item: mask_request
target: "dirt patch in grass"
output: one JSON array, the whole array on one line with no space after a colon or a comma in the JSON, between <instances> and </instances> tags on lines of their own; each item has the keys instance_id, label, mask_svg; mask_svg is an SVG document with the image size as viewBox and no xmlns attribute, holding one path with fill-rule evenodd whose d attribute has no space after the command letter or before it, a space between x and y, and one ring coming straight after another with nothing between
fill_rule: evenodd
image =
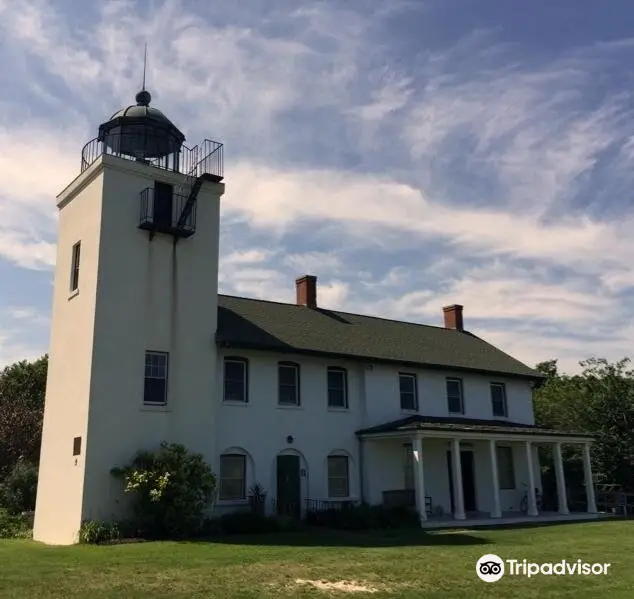
<instances>
[{"instance_id":1,"label":"dirt patch in grass","mask_svg":"<svg viewBox=\"0 0 634 599\"><path fill-rule=\"evenodd\" d=\"M319 580L314 580L296 579L295 584L299 586L309 585L319 590L326 591L336 591L346 593L356 593L360 592L365 593L375 593L381 590L376 587L356 581L343 581L331 582ZM385 591L390 589L380 589Z\"/></svg>"}]
</instances>

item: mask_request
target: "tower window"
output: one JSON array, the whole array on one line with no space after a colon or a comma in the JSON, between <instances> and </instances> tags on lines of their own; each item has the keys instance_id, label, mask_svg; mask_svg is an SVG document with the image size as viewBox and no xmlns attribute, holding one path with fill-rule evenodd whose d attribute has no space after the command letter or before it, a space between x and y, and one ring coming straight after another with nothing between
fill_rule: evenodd
<instances>
[{"instance_id":1,"label":"tower window","mask_svg":"<svg viewBox=\"0 0 634 599\"><path fill-rule=\"evenodd\" d=\"M154 188L153 217L154 224L159 227L170 228L173 223L173 185L155 181Z\"/></svg>"},{"instance_id":2,"label":"tower window","mask_svg":"<svg viewBox=\"0 0 634 599\"><path fill-rule=\"evenodd\" d=\"M78 290L79 280L80 256L81 246L81 242L78 242L73 245L72 252L71 270L70 283L70 291L73 292Z\"/></svg>"},{"instance_id":3,"label":"tower window","mask_svg":"<svg viewBox=\"0 0 634 599\"><path fill-rule=\"evenodd\" d=\"M164 352L146 351L145 358L144 404L155 405L165 405L167 402L168 361L168 353Z\"/></svg>"}]
</instances>

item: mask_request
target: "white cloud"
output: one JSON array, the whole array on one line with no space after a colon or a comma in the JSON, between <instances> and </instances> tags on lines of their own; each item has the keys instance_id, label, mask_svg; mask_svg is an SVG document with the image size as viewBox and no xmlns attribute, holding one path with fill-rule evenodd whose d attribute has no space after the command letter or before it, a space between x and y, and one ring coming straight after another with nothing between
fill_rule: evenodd
<instances>
[{"instance_id":1,"label":"white cloud","mask_svg":"<svg viewBox=\"0 0 634 599\"><path fill-rule=\"evenodd\" d=\"M357 9L322 3L284 13L271 9L270 14L221 23L212 16L219 3L194 9L169 0L144 13L136 2L103 2L97 21L72 31L56 5L39 0L13 4L0 2L2 38L35 59L54 81L21 82L58 113L47 121L26 118L0 121L0 144L12 151L0 153L0 257L28 268L49 268L54 262L55 195L78 173L81 147L100 121L133 96L140 82L142 41L150 39L149 85L157 104L194 140L207 129L227 143L227 195L222 199L223 233L220 282L222 291L293 302L293 277L306 272L319 275L321 306L439 322L443 303L465 302L467 312L493 340L522 357L555 350L569 359L590 349L620 352L634 337L618 325L627 301L615 295L633 284L631 210L612 220L573 208L601 168L606 169L602 197L630 181L634 138L624 94L606 95L592 105L589 100L600 64L588 59L596 52L605 60L632 47L614 44L578 51L543 65L508 64L507 47L493 46L491 35L476 34L453 47L413 54L411 64L392 62L381 28L386 12L420 8L421 3L400 2L380 7L367 2ZM596 331L597 342L578 342L573 334L578 327ZM376 265L364 257L379 251L394 257L395 263ZM578 277L538 275L551 270L575 271ZM494 326L501 315L510 322L506 331ZM518 262L531 262L532 268L513 267ZM617 157L604 164L608 149ZM15 109L15 97L2 101Z\"/></svg>"}]
</instances>

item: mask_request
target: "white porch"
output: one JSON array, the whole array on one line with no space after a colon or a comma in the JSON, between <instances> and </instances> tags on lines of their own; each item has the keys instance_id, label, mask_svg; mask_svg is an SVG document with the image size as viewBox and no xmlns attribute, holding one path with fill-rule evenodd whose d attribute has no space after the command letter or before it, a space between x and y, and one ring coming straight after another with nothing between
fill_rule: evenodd
<instances>
[{"instance_id":1,"label":"white porch","mask_svg":"<svg viewBox=\"0 0 634 599\"><path fill-rule=\"evenodd\" d=\"M364 494L371 503L390 503L401 494L405 503L415 504L423 528L505 525L538 522L586 520L596 518L597 512L590 458L591 438L540 430L533 427L493 426L485 427L436 425L427 427L420 421L415 430L398 430L361 433L363 452L363 480ZM565 475L561 453L562 444L581 444L583 448L587 512L569 513ZM541 477L537 447L543 445L552 445L557 481L558 511L545 512L541 510Z\"/></svg>"}]
</instances>

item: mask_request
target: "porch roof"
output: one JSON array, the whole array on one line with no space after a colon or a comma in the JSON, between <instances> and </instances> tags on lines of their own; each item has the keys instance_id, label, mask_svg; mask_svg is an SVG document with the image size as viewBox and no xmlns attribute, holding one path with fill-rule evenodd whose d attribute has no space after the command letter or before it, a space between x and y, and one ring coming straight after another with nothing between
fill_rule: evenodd
<instances>
[{"instance_id":1,"label":"porch roof","mask_svg":"<svg viewBox=\"0 0 634 599\"><path fill-rule=\"evenodd\" d=\"M454 436L459 433L481 436L489 435L510 437L515 436L525 437L553 438L583 441L593 441L592 435L537 427L537 426L503 420L490 420L459 417L438 417L419 415L413 415L404 418L357 431L356 435L360 437L402 436L408 433L425 432L442 432L449 433Z\"/></svg>"}]
</instances>

